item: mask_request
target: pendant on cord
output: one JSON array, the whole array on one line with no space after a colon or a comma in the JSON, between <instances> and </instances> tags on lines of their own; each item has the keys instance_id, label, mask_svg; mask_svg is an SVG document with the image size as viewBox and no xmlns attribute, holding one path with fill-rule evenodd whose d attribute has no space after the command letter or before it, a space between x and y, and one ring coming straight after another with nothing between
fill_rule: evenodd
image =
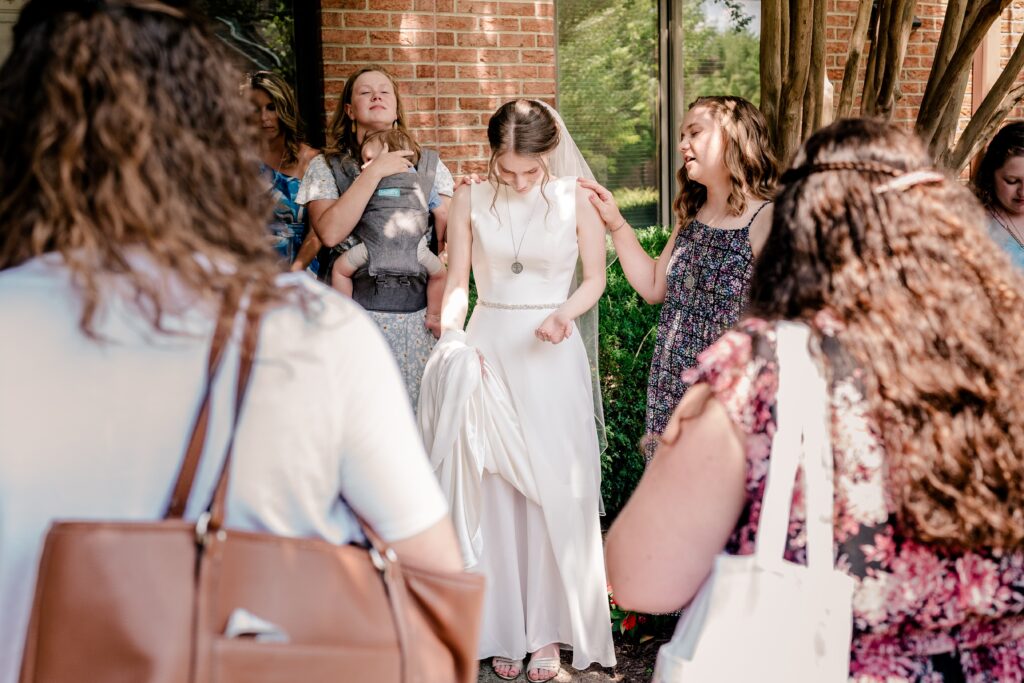
<instances>
[{"instance_id":1,"label":"pendant on cord","mask_svg":"<svg viewBox=\"0 0 1024 683\"><path fill-rule=\"evenodd\" d=\"M523 271L523 267L522 263L517 260L511 264L511 270L514 274L518 274Z\"/></svg>"}]
</instances>

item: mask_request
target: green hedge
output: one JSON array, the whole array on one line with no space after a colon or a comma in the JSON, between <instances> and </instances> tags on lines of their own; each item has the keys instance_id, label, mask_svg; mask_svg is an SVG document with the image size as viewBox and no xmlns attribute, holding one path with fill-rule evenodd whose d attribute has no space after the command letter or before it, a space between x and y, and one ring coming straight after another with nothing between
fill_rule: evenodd
<instances>
[{"instance_id":1,"label":"green hedge","mask_svg":"<svg viewBox=\"0 0 1024 683\"><path fill-rule=\"evenodd\" d=\"M602 493L607 513L606 522L610 523L632 493L644 469L643 459L639 446L644 430L647 385L660 307L646 304L627 282L613 249L608 250L607 287L599 305L599 321L600 345L599 358L608 445L602 459ZM670 232L660 227L651 227L636 231L643 248L653 256L660 254Z\"/></svg>"},{"instance_id":2,"label":"green hedge","mask_svg":"<svg viewBox=\"0 0 1024 683\"><path fill-rule=\"evenodd\" d=\"M652 187L637 187L635 188L621 188L613 191L614 198L624 218L635 228L642 228L654 225L658 222L658 209L659 193L657 189Z\"/></svg>"}]
</instances>

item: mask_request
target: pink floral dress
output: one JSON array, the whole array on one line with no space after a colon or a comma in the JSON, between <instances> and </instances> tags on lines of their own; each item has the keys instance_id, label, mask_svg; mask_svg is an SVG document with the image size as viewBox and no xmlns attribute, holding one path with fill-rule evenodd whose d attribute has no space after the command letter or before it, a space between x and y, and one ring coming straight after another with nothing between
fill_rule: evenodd
<instances>
[{"instance_id":1,"label":"pink floral dress","mask_svg":"<svg viewBox=\"0 0 1024 683\"><path fill-rule=\"evenodd\" d=\"M830 365L833 451L835 467L836 565L858 579L853 601L854 626L849 680L860 682L883 681L1024 681L1024 553L947 553L898 534L883 483L885 456L868 412L856 369L827 330L820 343ZM705 382L747 436L747 504L726 550L738 554L752 554L775 425L774 409L777 384L774 328L763 320L747 320L700 355L698 366L684 373L684 382ZM797 481L786 554L792 561L806 562L802 485Z\"/></svg>"}]
</instances>

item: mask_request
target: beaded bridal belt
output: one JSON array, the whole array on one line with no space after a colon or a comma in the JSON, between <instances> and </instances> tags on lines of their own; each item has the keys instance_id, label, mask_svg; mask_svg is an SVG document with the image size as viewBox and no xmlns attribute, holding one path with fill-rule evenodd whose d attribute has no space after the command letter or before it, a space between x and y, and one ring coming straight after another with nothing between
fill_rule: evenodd
<instances>
[{"instance_id":1,"label":"beaded bridal belt","mask_svg":"<svg viewBox=\"0 0 1024 683\"><path fill-rule=\"evenodd\" d=\"M511 304L491 302L482 300L478 300L476 305L492 308L506 310L529 310L552 309L556 309L565 302L545 304Z\"/></svg>"}]
</instances>

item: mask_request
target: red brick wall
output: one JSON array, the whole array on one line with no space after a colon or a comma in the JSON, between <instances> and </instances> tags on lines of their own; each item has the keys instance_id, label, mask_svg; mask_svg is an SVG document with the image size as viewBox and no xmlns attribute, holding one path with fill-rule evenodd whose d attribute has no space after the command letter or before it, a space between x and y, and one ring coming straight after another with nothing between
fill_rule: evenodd
<instances>
[{"instance_id":1,"label":"red brick wall","mask_svg":"<svg viewBox=\"0 0 1024 683\"><path fill-rule=\"evenodd\" d=\"M513 0L322 0L322 34L324 59L325 111L331 116L348 75L367 63L382 65L396 77L411 128L421 143L436 148L454 174L483 170L487 160L486 126L490 115L503 101L523 95L556 103L554 0L517 1Z\"/></svg>"},{"instance_id":2,"label":"red brick wall","mask_svg":"<svg viewBox=\"0 0 1024 683\"><path fill-rule=\"evenodd\" d=\"M903 70L899 83L902 96L897 102L893 120L908 127L913 127L924 91L942 26L946 5L945 0L918 0L914 14L922 20L922 25L911 34ZM835 88L835 102L838 103L849 43L859 2L868 0L829 0L826 33L826 67L828 75ZM1002 31L1001 48L1004 65L1024 30L1024 0L1015 0L998 21ZM959 129L966 125L972 111L972 83L969 83L963 104ZM860 78L857 87L858 94L862 86L866 58L862 59ZM859 96L855 102L855 113L859 106Z\"/></svg>"}]
</instances>

